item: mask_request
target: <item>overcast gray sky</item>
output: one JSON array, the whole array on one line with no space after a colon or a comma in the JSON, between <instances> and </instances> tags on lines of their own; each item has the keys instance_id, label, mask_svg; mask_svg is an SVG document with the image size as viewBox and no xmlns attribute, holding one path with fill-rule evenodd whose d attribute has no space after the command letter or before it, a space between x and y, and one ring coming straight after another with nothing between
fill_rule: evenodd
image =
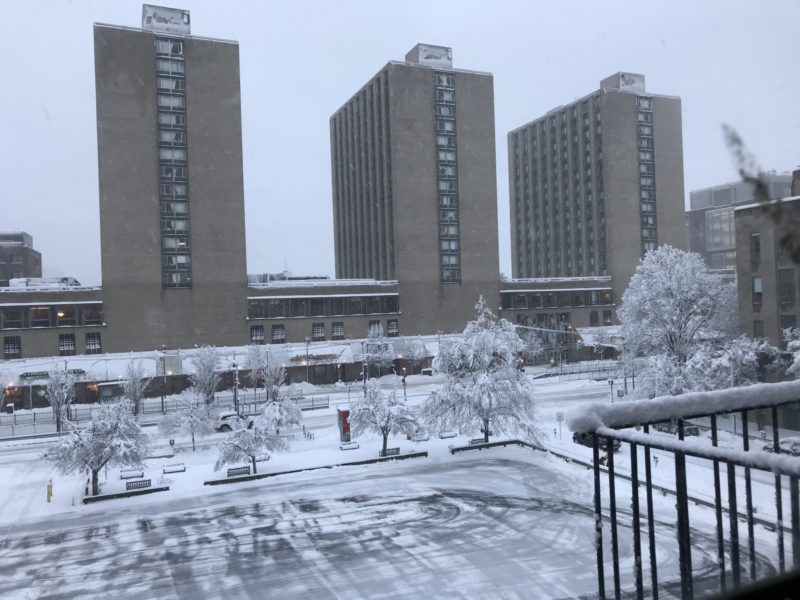
<instances>
[{"instance_id":1,"label":"overcast gray sky","mask_svg":"<svg viewBox=\"0 0 800 600\"><path fill-rule=\"evenodd\" d=\"M798 74L800 1L638 1L573 2L426 0L384 2L355 0L268 2L182 0L178 2L150 2L191 10L193 35L236 39L240 44L248 272L277 272L286 264L296 274L334 275L328 117L389 60L400 60L416 42L453 46L454 67L494 73L501 271L510 275L510 258L506 132L598 88L601 79L619 70L644 73L649 92L681 96L683 104L685 192L736 179L736 174L722 140L720 125L727 122L737 128L765 169L790 170L800 165L800 78ZM4 93L0 94L0 186L0 230L25 230L32 234L46 271L74 275L84 283L100 283L99 231L92 22L140 26L142 2L133 0L1 1L0 49Z\"/></svg>"}]
</instances>

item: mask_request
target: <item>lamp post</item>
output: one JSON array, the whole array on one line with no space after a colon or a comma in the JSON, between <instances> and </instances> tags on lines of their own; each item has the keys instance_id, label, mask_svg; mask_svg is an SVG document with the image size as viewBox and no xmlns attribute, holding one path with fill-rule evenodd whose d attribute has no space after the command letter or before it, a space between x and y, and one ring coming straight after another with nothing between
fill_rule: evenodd
<instances>
[{"instance_id":1,"label":"lamp post","mask_svg":"<svg viewBox=\"0 0 800 600\"><path fill-rule=\"evenodd\" d=\"M306 349L306 382L310 384L309 375L309 349L310 339L307 335L305 339Z\"/></svg>"},{"instance_id":2,"label":"lamp post","mask_svg":"<svg viewBox=\"0 0 800 600\"><path fill-rule=\"evenodd\" d=\"M161 364L162 362L162 374L161 397L161 411L163 415L165 412L165 403L166 381L165 354L165 345L162 345Z\"/></svg>"},{"instance_id":3,"label":"lamp post","mask_svg":"<svg viewBox=\"0 0 800 600\"><path fill-rule=\"evenodd\" d=\"M614 400L614 395L613 391L614 381L611 377L608 381L609 384L611 389L611 401L613 404Z\"/></svg>"},{"instance_id":4,"label":"lamp post","mask_svg":"<svg viewBox=\"0 0 800 600\"><path fill-rule=\"evenodd\" d=\"M234 387L234 408L237 415L239 414L238 389L239 385L238 369L237 363L233 362Z\"/></svg>"}]
</instances>

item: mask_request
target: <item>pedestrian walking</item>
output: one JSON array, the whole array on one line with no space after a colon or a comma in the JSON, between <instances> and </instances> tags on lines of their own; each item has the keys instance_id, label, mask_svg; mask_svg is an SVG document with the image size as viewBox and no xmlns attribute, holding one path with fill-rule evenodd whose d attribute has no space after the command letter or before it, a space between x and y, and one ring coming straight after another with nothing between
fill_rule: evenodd
<instances>
[{"instance_id":1,"label":"pedestrian walking","mask_svg":"<svg viewBox=\"0 0 800 600\"><path fill-rule=\"evenodd\" d=\"M656 467L658 466L659 457L657 455L653 455L653 460L655 468Z\"/></svg>"}]
</instances>

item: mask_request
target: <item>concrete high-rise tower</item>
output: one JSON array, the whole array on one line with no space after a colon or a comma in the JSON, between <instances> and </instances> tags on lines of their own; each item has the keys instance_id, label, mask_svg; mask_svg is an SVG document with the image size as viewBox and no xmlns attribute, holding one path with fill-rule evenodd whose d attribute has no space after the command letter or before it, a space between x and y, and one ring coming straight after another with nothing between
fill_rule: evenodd
<instances>
[{"instance_id":1,"label":"concrete high-rise tower","mask_svg":"<svg viewBox=\"0 0 800 600\"><path fill-rule=\"evenodd\" d=\"M495 303L499 289L494 128L493 75L453 68L451 48L419 44L406 55L404 62L389 62L330 118L336 270L338 278L372 278L399 281L406 331L460 330L480 294Z\"/></svg>"},{"instance_id":2,"label":"concrete high-rise tower","mask_svg":"<svg viewBox=\"0 0 800 600\"><path fill-rule=\"evenodd\" d=\"M165 345L172 348L188 342L216 344L239 343L245 338L246 278L238 43L191 36L189 11L144 5L141 28L94 24L103 298L106 306L104 318L115 334L106 338L105 349L109 351Z\"/></svg>"},{"instance_id":3,"label":"concrete high-rise tower","mask_svg":"<svg viewBox=\"0 0 800 600\"><path fill-rule=\"evenodd\" d=\"M618 73L601 81L600 89L570 104L553 109L543 116L508 134L513 277L554 277L611 276L614 300L617 304L644 252L663 244L685 249L681 106L680 98L646 93L644 75Z\"/></svg>"}]
</instances>

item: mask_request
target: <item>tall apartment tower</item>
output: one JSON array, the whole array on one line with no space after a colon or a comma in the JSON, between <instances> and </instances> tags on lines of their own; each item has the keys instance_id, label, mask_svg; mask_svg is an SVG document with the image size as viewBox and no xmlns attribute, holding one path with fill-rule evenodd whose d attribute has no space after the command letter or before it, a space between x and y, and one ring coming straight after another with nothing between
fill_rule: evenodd
<instances>
[{"instance_id":1,"label":"tall apartment tower","mask_svg":"<svg viewBox=\"0 0 800 600\"><path fill-rule=\"evenodd\" d=\"M245 242L238 43L190 36L189 11L143 5L142 29L100 24L94 26L99 181L104 321L110 326L103 347L108 351L242 342L245 334L246 292Z\"/></svg>"},{"instance_id":2,"label":"tall apartment tower","mask_svg":"<svg viewBox=\"0 0 800 600\"><path fill-rule=\"evenodd\" d=\"M451 48L419 44L406 55L404 62L389 62L330 118L336 267L337 278L370 278L399 281L403 322L417 331L461 330L480 294L495 303L499 291L494 126L493 75L453 68Z\"/></svg>"},{"instance_id":3,"label":"tall apartment tower","mask_svg":"<svg viewBox=\"0 0 800 600\"><path fill-rule=\"evenodd\" d=\"M618 73L603 80L598 90L570 104L553 109L543 116L510 132L508 136L513 277L541 277L612 276L613 301L617 304L644 252L662 244L685 248L681 107L680 98L646 93L643 74Z\"/></svg>"}]
</instances>

